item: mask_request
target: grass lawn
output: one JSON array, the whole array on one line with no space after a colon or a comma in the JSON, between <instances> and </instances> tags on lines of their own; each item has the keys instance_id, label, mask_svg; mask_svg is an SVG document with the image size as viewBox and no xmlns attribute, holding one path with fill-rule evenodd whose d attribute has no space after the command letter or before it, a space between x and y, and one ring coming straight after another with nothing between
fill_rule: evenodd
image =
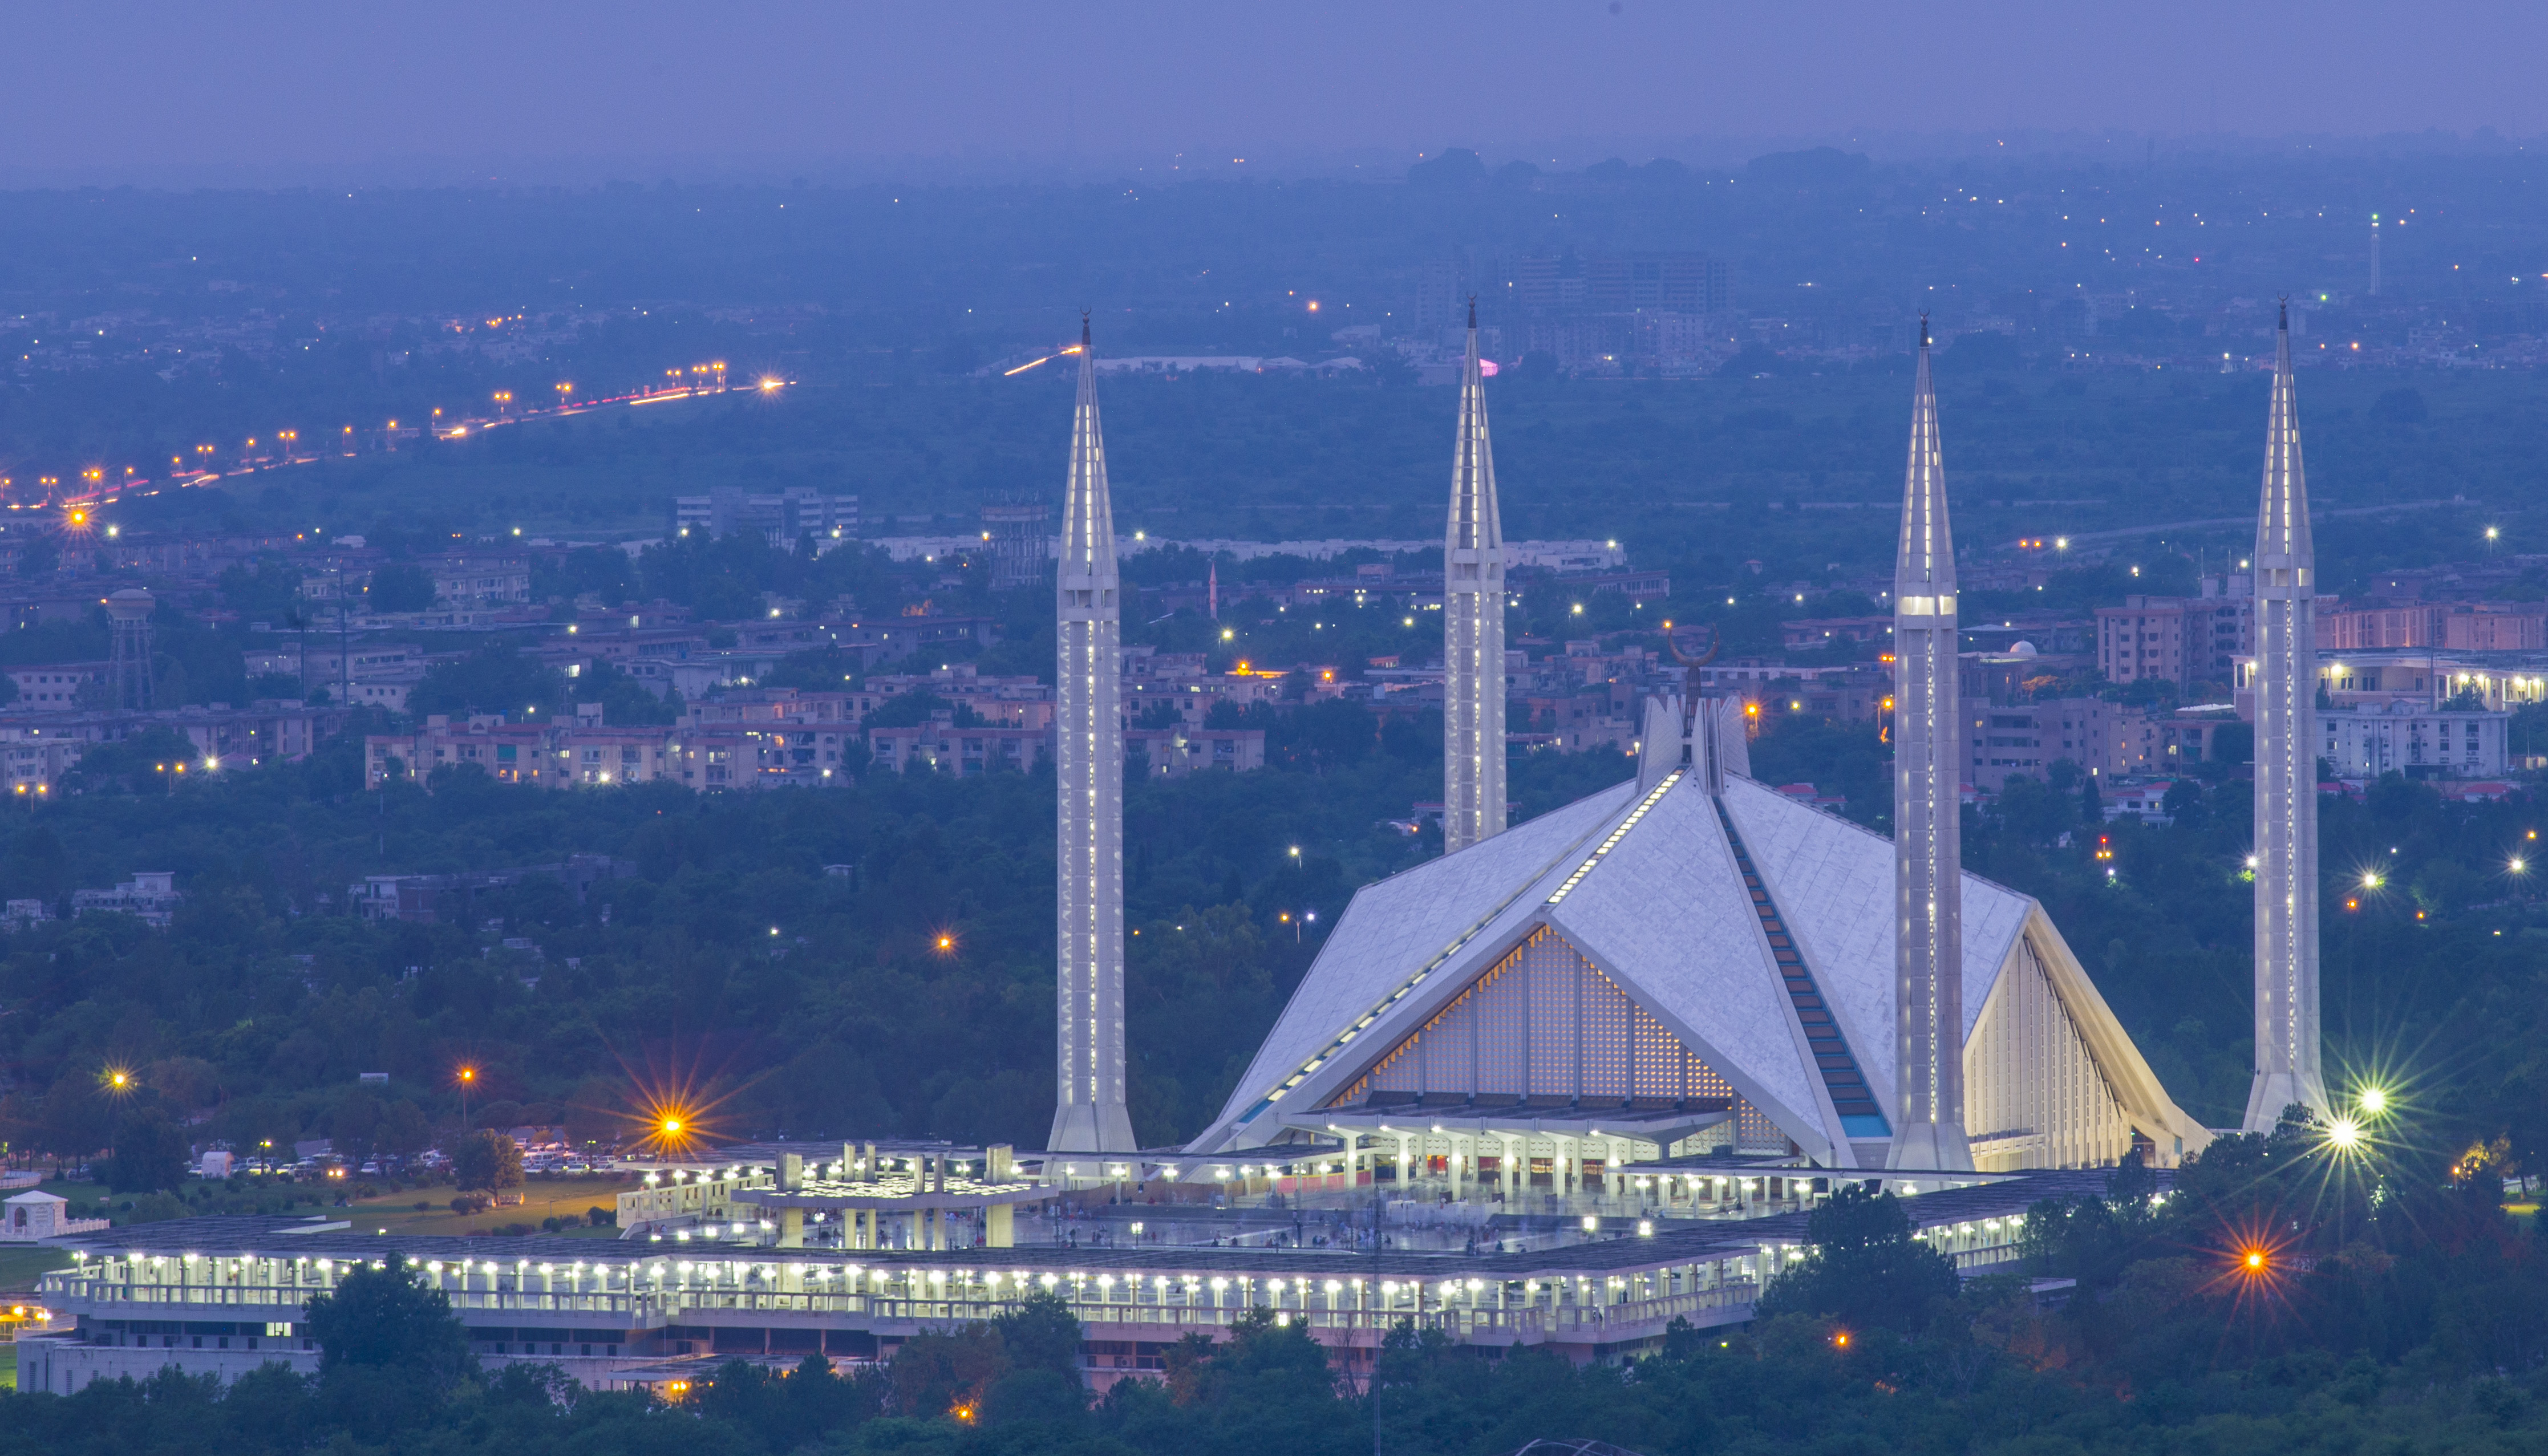
<instances>
[{"instance_id":1,"label":"grass lawn","mask_svg":"<svg viewBox=\"0 0 2548 1456\"><path fill-rule=\"evenodd\" d=\"M39 1190L64 1198L78 1208L86 1208L110 1196L107 1187L101 1183L55 1180L48 1179L39 1185Z\"/></svg>"},{"instance_id":2,"label":"grass lawn","mask_svg":"<svg viewBox=\"0 0 2548 1456\"><path fill-rule=\"evenodd\" d=\"M613 1208L616 1193L638 1187L637 1180L615 1174L532 1179L515 1191L525 1200L518 1206L499 1206L477 1215L455 1215L448 1206L458 1191L448 1185L384 1195L356 1202L352 1207L319 1210L328 1217L349 1220L358 1231L386 1230L392 1238L404 1234L449 1236L489 1233L506 1225L527 1224L536 1228L546 1218L567 1217L581 1221L591 1207ZM615 1239L616 1228L570 1229L575 1236ZM429 1206L420 1212L414 1206L421 1202Z\"/></svg>"},{"instance_id":3,"label":"grass lawn","mask_svg":"<svg viewBox=\"0 0 2548 1456\"><path fill-rule=\"evenodd\" d=\"M0 1342L0 1390L15 1391L17 1386L17 1353L14 1341Z\"/></svg>"},{"instance_id":4,"label":"grass lawn","mask_svg":"<svg viewBox=\"0 0 2548 1456\"><path fill-rule=\"evenodd\" d=\"M41 1273L69 1266L73 1261L67 1249L34 1246L0 1249L0 1294L32 1292Z\"/></svg>"}]
</instances>

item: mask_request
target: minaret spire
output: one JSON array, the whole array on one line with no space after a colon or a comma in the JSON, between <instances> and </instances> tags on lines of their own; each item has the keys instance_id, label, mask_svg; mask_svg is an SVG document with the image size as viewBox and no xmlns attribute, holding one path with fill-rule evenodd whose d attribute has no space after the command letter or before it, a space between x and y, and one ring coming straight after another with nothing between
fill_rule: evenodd
<instances>
[{"instance_id":1,"label":"minaret spire","mask_svg":"<svg viewBox=\"0 0 2548 1456\"><path fill-rule=\"evenodd\" d=\"M2270 1132L2287 1106L2301 1103L2322 1116L2329 1112L2320 1067L2316 703L2317 670L2313 613L2317 583L2296 408L2286 299L2278 330L2254 565L2257 659L2253 676L2256 709L2254 827L2255 1044L2253 1080L2243 1128Z\"/></svg>"},{"instance_id":2,"label":"minaret spire","mask_svg":"<svg viewBox=\"0 0 2548 1456\"><path fill-rule=\"evenodd\" d=\"M1120 710L1120 586L1087 317L1084 313L1057 586L1057 1104L1046 1150L1103 1154L1138 1151L1127 1111L1124 1014L1123 890L1121 854L1123 732Z\"/></svg>"},{"instance_id":3,"label":"minaret spire","mask_svg":"<svg viewBox=\"0 0 2548 1456\"><path fill-rule=\"evenodd\" d=\"M1445 555L1445 785L1444 846L1447 854L1489 839L1505 828L1505 718L1503 551L1480 358L1475 296L1471 297Z\"/></svg>"},{"instance_id":4,"label":"minaret spire","mask_svg":"<svg viewBox=\"0 0 2548 1456\"><path fill-rule=\"evenodd\" d=\"M1893 1138L1886 1166L1898 1170L1969 1171L1974 1167L1963 1122L1959 816L1962 744L1957 677L1956 582L1943 472L1927 317L1921 318L1907 474L1894 591L1895 719L1894 830L1897 925L1897 1052Z\"/></svg>"}]
</instances>

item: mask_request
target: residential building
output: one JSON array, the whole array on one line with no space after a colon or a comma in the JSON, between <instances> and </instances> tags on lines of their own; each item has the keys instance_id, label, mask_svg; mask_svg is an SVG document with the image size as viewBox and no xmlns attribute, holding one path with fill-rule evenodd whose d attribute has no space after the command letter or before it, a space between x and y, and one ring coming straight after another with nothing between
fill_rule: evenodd
<instances>
[{"instance_id":1,"label":"residential building","mask_svg":"<svg viewBox=\"0 0 2548 1456\"><path fill-rule=\"evenodd\" d=\"M2414 778L2483 778L2505 774L2509 712L2425 708L2404 700L2380 705L2367 704L2318 709L2322 754L2340 777L2371 778L2393 771Z\"/></svg>"},{"instance_id":2,"label":"residential building","mask_svg":"<svg viewBox=\"0 0 2548 1456\"><path fill-rule=\"evenodd\" d=\"M2158 679L2187 688L2198 682L2232 682L2242 662L2253 656L2253 601L2251 596L2171 597L2131 595L2120 606L2097 607L2097 667L2107 680L2120 684Z\"/></svg>"},{"instance_id":3,"label":"residential building","mask_svg":"<svg viewBox=\"0 0 2548 1456\"><path fill-rule=\"evenodd\" d=\"M1966 720L1970 723L1963 752L1966 782L1985 792L1999 792L2013 775L2047 779L2053 764L2066 760L2099 776L2113 770L2115 754L2111 740L2118 726L2117 705L2092 696L2009 704L1967 700Z\"/></svg>"},{"instance_id":4,"label":"residential building","mask_svg":"<svg viewBox=\"0 0 2548 1456\"><path fill-rule=\"evenodd\" d=\"M409 734L366 735L365 744L366 787L377 786L393 776L423 780L438 769L475 766L500 781L563 787L572 778L560 757L566 752L559 736L566 730L558 724L509 723L501 715L478 714L456 723L447 715L428 715L421 727Z\"/></svg>"},{"instance_id":5,"label":"residential building","mask_svg":"<svg viewBox=\"0 0 2548 1456\"><path fill-rule=\"evenodd\" d=\"M1173 777L1207 770L1245 772L1265 767L1265 733L1256 729L1130 729L1125 733L1128 760L1138 757L1146 765L1146 778Z\"/></svg>"},{"instance_id":6,"label":"residential building","mask_svg":"<svg viewBox=\"0 0 2548 1456\"><path fill-rule=\"evenodd\" d=\"M530 570L528 558L518 553L461 551L418 557L413 564L423 569L433 581L436 608L489 607L522 603L530 601Z\"/></svg>"},{"instance_id":7,"label":"residential building","mask_svg":"<svg viewBox=\"0 0 2548 1456\"><path fill-rule=\"evenodd\" d=\"M791 550L808 535L836 539L858 536L860 527L859 499L856 495L830 495L812 487L793 487L772 494L754 494L735 487L721 487L705 495L676 498L674 528L679 537L697 533L719 538L749 530L761 532L774 549Z\"/></svg>"},{"instance_id":8,"label":"residential building","mask_svg":"<svg viewBox=\"0 0 2548 1456\"><path fill-rule=\"evenodd\" d=\"M82 689L96 683L98 692L111 699L109 665L104 662L80 662L7 668L6 675L18 691L8 710L12 711L68 712L83 706L103 706L97 702L83 703L78 699Z\"/></svg>"},{"instance_id":9,"label":"residential building","mask_svg":"<svg viewBox=\"0 0 2548 1456\"><path fill-rule=\"evenodd\" d=\"M2173 816L2165 809L2165 797L2177 785L2174 779L2135 779L2109 785L2103 794L2102 811L2104 819L2111 823L2126 817L2136 818L2146 824L2164 826L2173 822Z\"/></svg>"},{"instance_id":10,"label":"residential building","mask_svg":"<svg viewBox=\"0 0 2548 1456\"><path fill-rule=\"evenodd\" d=\"M128 913L158 929L168 926L183 895L173 887L174 871L136 871L134 877L110 889L77 889L72 893L72 914L76 916L94 913Z\"/></svg>"},{"instance_id":11,"label":"residential building","mask_svg":"<svg viewBox=\"0 0 2548 1456\"><path fill-rule=\"evenodd\" d=\"M2481 601L2367 605L2334 611L2321 621L2319 645L2321 650L2347 652L2419 648L2452 651L2538 651L2548 647L2548 610L2539 603Z\"/></svg>"},{"instance_id":12,"label":"residential building","mask_svg":"<svg viewBox=\"0 0 2548 1456\"><path fill-rule=\"evenodd\" d=\"M923 770L968 776L1003 769L1023 772L1053 753L1054 734L1050 728L1037 729L954 725L952 712L941 710L927 724L869 729L866 735L873 763L878 770L906 773ZM1258 735L1257 763L1262 764L1262 738Z\"/></svg>"},{"instance_id":13,"label":"residential building","mask_svg":"<svg viewBox=\"0 0 2548 1456\"><path fill-rule=\"evenodd\" d=\"M556 879L573 891L579 904L584 903L590 886L602 879L632 877L637 864L603 855L579 854L562 863L503 869L440 874L373 875L347 889L348 910L367 920L429 923L447 919L464 925L475 921L470 911L480 893L537 878Z\"/></svg>"},{"instance_id":14,"label":"residential building","mask_svg":"<svg viewBox=\"0 0 2548 1456\"><path fill-rule=\"evenodd\" d=\"M64 715L47 711L0 714L0 773L13 794L48 794L93 744L119 742L149 729L164 728L183 736L195 751L190 771L258 766L269 761L294 762L307 757L317 743L344 726L349 714L340 706L314 706L294 699L258 700L241 709L225 704L196 705L145 712L87 709Z\"/></svg>"}]
</instances>

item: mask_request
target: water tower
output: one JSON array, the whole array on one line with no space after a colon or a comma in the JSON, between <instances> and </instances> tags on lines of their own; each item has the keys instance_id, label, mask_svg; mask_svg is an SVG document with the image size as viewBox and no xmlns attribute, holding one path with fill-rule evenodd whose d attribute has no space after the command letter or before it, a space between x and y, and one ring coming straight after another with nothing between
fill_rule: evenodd
<instances>
[{"instance_id":1,"label":"water tower","mask_svg":"<svg viewBox=\"0 0 2548 1456\"><path fill-rule=\"evenodd\" d=\"M150 618L156 602L148 591L129 587L113 592L104 602L111 620L112 640L110 673L118 708L145 712L153 707Z\"/></svg>"}]
</instances>

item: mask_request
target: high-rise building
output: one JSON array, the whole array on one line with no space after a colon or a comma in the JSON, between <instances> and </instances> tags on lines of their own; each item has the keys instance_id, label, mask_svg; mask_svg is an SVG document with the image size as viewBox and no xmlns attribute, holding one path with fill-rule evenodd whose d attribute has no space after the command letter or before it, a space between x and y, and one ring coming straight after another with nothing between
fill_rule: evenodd
<instances>
[{"instance_id":1,"label":"high-rise building","mask_svg":"<svg viewBox=\"0 0 2548 1456\"><path fill-rule=\"evenodd\" d=\"M1050 516L1046 504L1040 500L1006 500L987 503L981 508L982 530L990 545L992 560L991 588L996 591L1021 590L1039 585L1049 557L1050 545L1046 524Z\"/></svg>"},{"instance_id":2,"label":"high-rise building","mask_svg":"<svg viewBox=\"0 0 2548 1456\"><path fill-rule=\"evenodd\" d=\"M2317 665L2314 624L2317 578L2297 418L2287 307L2278 333L2254 563L2256 635L2254 782L2255 1038L2253 1082L2242 1127L2250 1131L2269 1131L2290 1104L2328 1111L2320 1068L2318 887Z\"/></svg>"},{"instance_id":3,"label":"high-rise building","mask_svg":"<svg viewBox=\"0 0 2548 1456\"><path fill-rule=\"evenodd\" d=\"M751 494L738 487L717 487L705 495L676 497L673 524L677 535L722 537L748 531L760 531L775 550L790 551L807 535L819 538L857 536L860 527L859 497L827 495L814 488L799 486L772 494Z\"/></svg>"},{"instance_id":4,"label":"high-rise building","mask_svg":"<svg viewBox=\"0 0 2548 1456\"><path fill-rule=\"evenodd\" d=\"M1964 1127L1960 838L1960 787L1956 583L1925 315L1921 323L1912 425L1894 592L1896 668L1894 840L1896 934L1896 1067L1894 1135L1886 1165L1894 1170L1968 1171L1975 1166Z\"/></svg>"},{"instance_id":5,"label":"high-rise building","mask_svg":"<svg viewBox=\"0 0 2548 1456\"><path fill-rule=\"evenodd\" d=\"M1122 844L1121 590L1088 326L1084 321L1057 584L1056 758L1058 842L1057 928L1057 1099L1047 1149L1061 1152L1126 1153L1138 1150L1126 1103Z\"/></svg>"},{"instance_id":6,"label":"high-rise building","mask_svg":"<svg viewBox=\"0 0 2548 1456\"><path fill-rule=\"evenodd\" d=\"M1493 837L1505 827L1504 562L1473 300L1470 305L1446 546L1444 619L1445 853L1453 853Z\"/></svg>"}]
</instances>

